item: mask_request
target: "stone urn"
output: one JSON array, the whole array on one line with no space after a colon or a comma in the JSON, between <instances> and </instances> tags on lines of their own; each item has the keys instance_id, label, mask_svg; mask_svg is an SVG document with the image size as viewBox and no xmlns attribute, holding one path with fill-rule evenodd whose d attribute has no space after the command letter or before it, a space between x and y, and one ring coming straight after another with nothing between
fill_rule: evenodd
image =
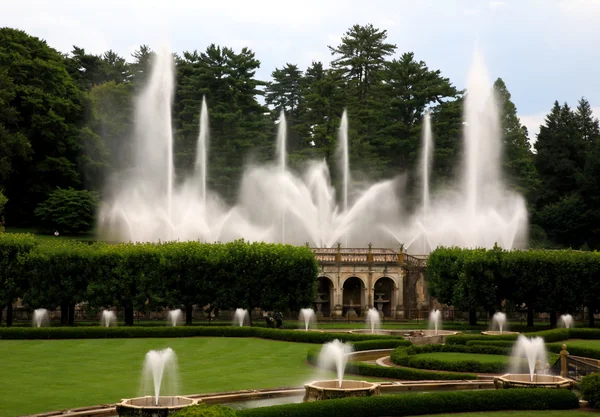
<instances>
[{"instance_id":1,"label":"stone urn","mask_svg":"<svg viewBox=\"0 0 600 417\"><path fill-rule=\"evenodd\" d=\"M117 414L121 417L166 417L170 414L189 406L198 404L200 400L179 396L159 396L157 405L155 396L147 396L129 399L124 399L116 405Z\"/></svg>"},{"instance_id":2,"label":"stone urn","mask_svg":"<svg viewBox=\"0 0 600 417\"><path fill-rule=\"evenodd\" d=\"M305 391L304 402L317 401L331 399L353 397L367 397L380 395L380 385L377 383L373 383L365 381L343 380L340 388L338 380L323 380L321 381L315 381L305 385Z\"/></svg>"}]
</instances>

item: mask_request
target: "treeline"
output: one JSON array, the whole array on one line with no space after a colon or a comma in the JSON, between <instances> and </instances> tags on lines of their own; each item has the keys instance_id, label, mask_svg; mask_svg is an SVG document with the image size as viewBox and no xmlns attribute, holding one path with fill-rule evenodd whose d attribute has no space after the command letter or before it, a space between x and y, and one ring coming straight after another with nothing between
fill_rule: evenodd
<instances>
[{"instance_id":1,"label":"treeline","mask_svg":"<svg viewBox=\"0 0 600 417\"><path fill-rule=\"evenodd\" d=\"M32 235L0 233L0 312L6 307L7 324L12 325L12 305L19 297L27 307L53 309L60 307L62 324L73 324L75 305L86 301L91 308L107 308L118 306L124 310L126 324L133 325L134 311L156 311L166 308L181 308L185 311L186 323L191 324L193 306L209 307L209 311L231 307L298 310L312 304L316 292L317 263L311 250L305 247L257 243L250 244L240 241L223 244L207 244L195 242L152 244L123 244L113 245L102 243L89 244L68 240L38 241Z\"/></svg>"},{"instance_id":2,"label":"treeline","mask_svg":"<svg viewBox=\"0 0 600 417\"><path fill-rule=\"evenodd\" d=\"M443 304L450 304L459 310L468 311L470 324L476 324L476 311L486 311L491 315L496 311L527 308L527 326L533 326L534 313L549 312L551 325L555 327L557 323L557 315L563 313L574 313L587 307L589 324L593 328L595 315L600 307L600 253L568 250L552 250L507 251L496 247L490 250L481 249L439 248L432 252L427 261L427 272L429 288L433 297Z\"/></svg>"},{"instance_id":3,"label":"treeline","mask_svg":"<svg viewBox=\"0 0 600 417\"><path fill-rule=\"evenodd\" d=\"M236 196L245 160L263 161L273 157L275 120L283 109L288 117L290 165L298 169L311 158L334 159L337 129L343 109L347 107L350 120L350 146L354 180L387 178L407 172L406 203L417 204L415 166L419 158L421 121L426 108L431 109L435 143L432 179L434 189L455 180L461 163L462 104L465 92L457 89L439 70L430 68L411 52L401 52L387 40L387 32L368 25L354 25L345 33L339 45L328 46L333 58L330 63L314 62L306 69L289 62L274 70L270 81L258 80L255 74L261 62L249 48L236 50L213 44L204 49L175 53L176 81L173 115L176 167L180 176L193 168L201 100L206 95L210 113L211 150L208 176L209 186L231 201ZM81 232L90 230L99 195L108 188L105 179L124 168L132 142L135 97L146 80L155 53L144 44L128 60L111 51L95 56L76 46L69 54L61 54L41 40L16 29L2 28L0 32L0 192L0 211L5 203L5 215L8 226L36 226L50 231ZM505 83L499 78L493 85L501 100L504 145L504 174L513 187L526 196L532 219L532 245L548 247L600 248L600 182L600 129L588 102L583 98L575 109L556 103L546 118L532 150Z\"/></svg>"}]
</instances>

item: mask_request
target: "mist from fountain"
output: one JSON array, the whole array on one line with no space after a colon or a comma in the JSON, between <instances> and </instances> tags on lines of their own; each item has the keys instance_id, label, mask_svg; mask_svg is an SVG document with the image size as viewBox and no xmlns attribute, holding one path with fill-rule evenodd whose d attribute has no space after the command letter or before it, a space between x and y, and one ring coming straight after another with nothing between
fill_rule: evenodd
<instances>
[{"instance_id":1,"label":"mist from fountain","mask_svg":"<svg viewBox=\"0 0 600 417\"><path fill-rule=\"evenodd\" d=\"M310 326L314 327L316 323L316 315L313 309L311 308L302 308L300 311L299 316L299 320L304 322L306 332L307 330L308 332Z\"/></svg>"},{"instance_id":2,"label":"mist from fountain","mask_svg":"<svg viewBox=\"0 0 600 417\"><path fill-rule=\"evenodd\" d=\"M379 311L375 308L371 308L367 310L366 318L366 322L367 328L370 328L371 332L371 334L373 334L380 328L381 320Z\"/></svg>"},{"instance_id":3,"label":"mist from fountain","mask_svg":"<svg viewBox=\"0 0 600 417\"><path fill-rule=\"evenodd\" d=\"M561 315L560 318L561 325L566 328L570 328L573 327L573 317L569 314L564 314L566 315Z\"/></svg>"},{"instance_id":4,"label":"mist from fountain","mask_svg":"<svg viewBox=\"0 0 600 417\"><path fill-rule=\"evenodd\" d=\"M103 310L101 315L100 324L100 325L105 327L116 326L116 317L115 313L111 310Z\"/></svg>"},{"instance_id":5,"label":"mist from fountain","mask_svg":"<svg viewBox=\"0 0 600 417\"><path fill-rule=\"evenodd\" d=\"M207 242L229 241L241 238L250 241L282 242L297 245L307 242L314 247L332 247L340 241L344 246L363 247L370 241L377 247L394 247L402 242L410 253L428 252L438 246L491 247L496 243L505 248L523 246L527 227L527 211L522 197L507 190L501 176L501 128L498 105L493 97L481 57L476 53L465 100L464 129L465 158L461 166L461 178L456 185L432 192L430 185L433 149L430 115L426 112L423 123L423 145L420 171L422 175L422 205L414 212L405 212L400 185L397 179L353 185L349 157L348 116L345 111L341 116L336 155L341 178L339 194L332 185L329 167L325 161L310 161L298 172L289 168L287 162L287 124L283 113L279 116L275 162L247 165L244 169L236 202L231 206L226 205L215 191L208 189L209 115L206 100L202 103L194 173L190 178L182 177L175 183L173 160L173 129L171 118L174 84L173 57L165 48L156 54L148 81L136 103L134 145L130 159L130 170L108 185L100 210L98 229L105 240L119 241L199 240Z\"/></svg>"},{"instance_id":6,"label":"mist from fountain","mask_svg":"<svg viewBox=\"0 0 600 417\"><path fill-rule=\"evenodd\" d=\"M183 319L183 313L181 309L176 309L174 310L170 310L168 313L168 322L174 327L181 323Z\"/></svg>"},{"instance_id":7,"label":"mist from fountain","mask_svg":"<svg viewBox=\"0 0 600 417\"><path fill-rule=\"evenodd\" d=\"M429 328L434 330L434 335L438 335L438 330L441 329L441 314L440 310L436 309L435 309L430 312L429 319Z\"/></svg>"},{"instance_id":8,"label":"mist from fountain","mask_svg":"<svg viewBox=\"0 0 600 417\"><path fill-rule=\"evenodd\" d=\"M353 351L352 345L343 343L336 339L336 340L324 344L320 352L318 359L318 364L319 368L327 369L334 368L336 372L338 381L338 388L342 387L343 378L347 362L347 355Z\"/></svg>"},{"instance_id":9,"label":"mist from fountain","mask_svg":"<svg viewBox=\"0 0 600 417\"><path fill-rule=\"evenodd\" d=\"M159 350L151 350L146 354L142 372L141 391L142 395L147 395L150 391L155 398L155 405L158 405L159 396L162 394L176 395L178 391L178 370L177 357L174 351L170 348Z\"/></svg>"},{"instance_id":10,"label":"mist from fountain","mask_svg":"<svg viewBox=\"0 0 600 417\"><path fill-rule=\"evenodd\" d=\"M536 370L536 365L541 364L543 367L547 362L547 354L543 338L539 337L530 338L520 335L517 340L512 352L510 365L511 373L518 374L521 367L523 358L526 358L529 370L530 380L533 381L533 377Z\"/></svg>"},{"instance_id":11,"label":"mist from fountain","mask_svg":"<svg viewBox=\"0 0 600 417\"><path fill-rule=\"evenodd\" d=\"M492 320L492 330L498 329L501 335L504 331L508 330L507 329L506 325L507 321L507 318L505 313L501 312L497 312L493 315Z\"/></svg>"},{"instance_id":12,"label":"mist from fountain","mask_svg":"<svg viewBox=\"0 0 600 417\"><path fill-rule=\"evenodd\" d=\"M248 309L237 308L234 313L234 315L233 319L234 325L237 325L241 327L249 323L249 314L247 310Z\"/></svg>"},{"instance_id":13,"label":"mist from fountain","mask_svg":"<svg viewBox=\"0 0 600 417\"><path fill-rule=\"evenodd\" d=\"M47 310L43 308L38 308L40 309L35 309L33 313L33 326L38 327L44 327L50 325L48 312Z\"/></svg>"}]
</instances>

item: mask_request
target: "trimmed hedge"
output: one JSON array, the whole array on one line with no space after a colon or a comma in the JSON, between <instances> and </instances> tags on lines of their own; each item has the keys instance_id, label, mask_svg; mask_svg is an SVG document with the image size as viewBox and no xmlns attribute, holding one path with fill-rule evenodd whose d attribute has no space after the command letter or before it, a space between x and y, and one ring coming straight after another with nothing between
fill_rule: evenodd
<instances>
[{"instance_id":1,"label":"trimmed hedge","mask_svg":"<svg viewBox=\"0 0 600 417\"><path fill-rule=\"evenodd\" d=\"M478 377L474 374L428 371L410 368L388 367L368 364L360 362L349 362L346 367L346 372L349 373L359 375L404 380L474 380ZM311 349L307 354L307 361L313 365L318 366L318 358L320 349ZM354 346L367 343L372 342L361 342L353 344ZM371 347L371 349L377 349L377 347ZM385 340L380 343L385 344Z\"/></svg>"},{"instance_id":2,"label":"trimmed hedge","mask_svg":"<svg viewBox=\"0 0 600 417\"><path fill-rule=\"evenodd\" d=\"M569 331L569 338L584 339L600 339L600 329L592 328L570 328Z\"/></svg>"},{"instance_id":3,"label":"trimmed hedge","mask_svg":"<svg viewBox=\"0 0 600 417\"><path fill-rule=\"evenodd\" d=\"M443 392L412 394L391 395L372 397L340 399L239 410L236 414L239 417L316 417L394 417L444 413L501 411L506 410L564 410L580 408L577 396L569 390L539 389L521 390L498 390Z\"/></svg>"},{"instance_id":4,"label":"trimmed hedge","mask_svg":"<svg viewBox=\"0 0 600 417\"><path fill-rule=\"evenodd\" d=\"M586 357L587 358L600 359L600 350L596 349L583 347L573 346L570 347L568 341L564 341L567 346L567 350L570 355ZM546 344L546 349L550 352L559 354L561 352L563 343L553 343L551 344Z\"/></svg>"},{"instance_id":5,"label":"trimmed hedge","mask_svg":"<svg viewBox=\"0 0 600 417\"><path fill-rule=\"evenodd\" d=\"M354 351L360 351L382 349L394 349L398 347L404 346L405 347L412 346L412 343L410 341L401 339L388 339L386 340L373 340L361 341L352 343Z\"/></svg>"},{"instance_id":6,"label":"trimmed hedge","mask_svg":"<svg viewBox=\"0 0 600 417\"><path fill-rule=\"evenodd\" d=\"M236 417L236 412L231 408L219 405L208 405L203 403L189 407L186 407L178 411L171 415L171 417Z\"/></svg>"},{"instance_id":7,"label":"trimmed hedge","mask_svg":"<svg viewBox=\"0 0 600 417\"><path fill-rule=\"evenodd\" d=\"M435 352L448 352L482 354L503 355L509 354L510 349L502 347L475 345L471 346L459 345L422 345L405 348L400 347L394 350L391 356L391 361L398 365L422 369L442 370L456 372L494 373L501 372L506 368L506 363L499 361L496 363L482 363L475 360L466 359L461 361L443 361L431 358L418 357L416 355Z\"/></svg>"},{"instance_id":8,"label":"trimmed hedge","mask_svg":"<svg viewBox=\"0 0 600 417\"><path fill-rule=\"evenodd\" d=\"M92 327L20 327L0 328L0 339L55 339L108 338L147 338L180 337L255 337L267 339L295 342L321 344L337 339L345 342L364 341L383 341L388 346L395 344L402 345L411 344L401 338L394 339L388 335L377 335L365 334L314 332L272 329L256 327L222 326L182 326L178 327L164 326L160 327L156 326L144 327L140 326L130 327L125 326L108 328L100 326Z\"/></svg>"},{"instance_id":9,"label":"trimmed hedge","mask_svg":"<svg viewBox=\"0 0 600 417\"><path fill-rule=\"evenodd\" d=\"M450 335L446 337L445 344L457 345L458 344L465 345L470 341L514 341L518 338L519 334L493 335L471 334L460 334L456 335ZM537 332L525 333L524 335L528 337L541 337L548 343L561 341L569 338L570 330L568 329L552 329L554 330L549 330Z\"/></svg>"},{"instance_id":10,"label":"trimmed hedge","mask_svg":"<svg viewBox=\"0 0 600 417\"><path fill-rule=\"evenodd\" d=\"M594 373L583 377L579 385L582 395L583 399L589 402L590 407L595 408L600 408L600 373Z\"/></svg>"}]
</instances>

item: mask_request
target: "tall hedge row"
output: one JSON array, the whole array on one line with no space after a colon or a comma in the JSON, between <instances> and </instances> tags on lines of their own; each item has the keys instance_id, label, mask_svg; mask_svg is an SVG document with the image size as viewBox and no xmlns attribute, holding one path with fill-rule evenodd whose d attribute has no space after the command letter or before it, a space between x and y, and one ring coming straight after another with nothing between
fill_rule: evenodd
<instances>
[{"instance_id":1,"label":"tall hedge row","mask_svg":"<svg viewBox=\"0 0 600 417\"><path fill-rule=\"evenodd\" d=\"M119 307L124 310L126 324L133 325L133 311L159 310L165 307L186 309L186 319L190 324L192 305L226 308L230 307L280 309L287 307L297 309L311 304L316 290L317 264L312 251L305 247L237 241L223 244L210 244L195 242L175 242L151 244L129 244L85 243L65 240L37 241L30 235L0 234L0 301L9 307L19 297L28 307L53 309L60 306L65 323L73 323L74 304L85 302L96 308Z\"/></svg>"},{"instance_id":2,"label":"tall hedge row","mask_svg":"<svg viewBox=\"0 0 600 417\"><path fill-rule=\"evenodd\" d=\"M600 253L565 250L549 250L507 251L496 247L490 250L482 249L438 248L430 254L427 264L427 273L431 294L441 302L451 304L464 311L470 311L470 324L476 324L475 310L482 309L491 312L501 310L501 303L506 300L517 306L526 306L528 326L533 326L534 312L546 312L550 314L551 326L556 326L558 313L572 313L584 306L591 312L597 312L600 305ZM589 314L589 324L593 327L594 321L593 314Z\"/></svg>"}]
</instances>

